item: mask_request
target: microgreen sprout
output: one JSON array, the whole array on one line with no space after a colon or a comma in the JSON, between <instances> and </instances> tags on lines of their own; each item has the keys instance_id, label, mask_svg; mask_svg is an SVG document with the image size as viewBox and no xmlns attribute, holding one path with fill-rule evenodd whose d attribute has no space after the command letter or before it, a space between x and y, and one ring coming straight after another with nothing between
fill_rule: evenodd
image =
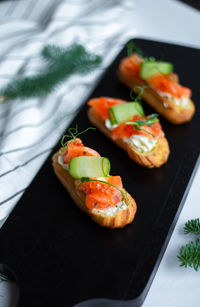
<instances>
[{"instance_id":1,"label":"microgreen sprout","mask_svg":"<svg viewBox=\"0 0 200 307\"><path fill-rule=\"evenodd\" d=\"M145 89L148 87L150 87L146 85L144 86L135 86L131 89L130 94L131 99L135 101L133 102L136 102L141 103L141 99ZM137 93L139 94L135 97L134 97L136 92Z\"/></svg>"},{"instance_id":2,"label":"microgreen sprout","mask_svg":"<svg viewBox=\"0 0 200 307\"><path fill-rule=\"evenodd\" d=\"M133 125L136 131L137 130L143 131L149 134L154 137L155 137L155 135L148 131L140 127L147 125L149 127L150 127L155 123L159 121L157 117L158 117L158 114L154 113L155 114L150 114L152 115L144 120L138 120L131 122L125 122L125 124L129 125Z\"/></svg>"},{"instance_id":3,"label":"microgreen sprout","mask_svg":"<svg viewBox=\"0 0 200 307\"><path fill-rule=\"evenodd\" d=\"M145 60L145 62L152 62L150 63L156 62L156 59L154 57L150 56L151 57L146 57Z\"/></svg>"},{"instance_id":4,"label":"microgreen sprout","mask_svg":"<svg viewBox=\"0 0 200 307\"><path fill-rule=\"evenodd\" d=\"M126 46L127 48L127 53L129 58L134 52L135 52L141 56L142 58L144 54L142 50L137 46L133 40L132 40L128 42Z\"/></svg>"},{"instance_id":5,"label":"microgreen sprout","mask_svg":"<svg viewBox=\"0 0 200 307\"><path fill-rule=\"evenodd\" d=\"M66 146L69 140L74 140L75 141L78 136L88 131L89 130L96 130L96 128L92 127L88 127L88 128L80 132L78 132L78 126L77 124L75 128L69 128L68 130L68 134L63 135L62 139L61 140L61 144L64 148ZM70 139L66 141L64 140L67 138L68 138Z\"/></svg>"},{"instance_id":6,"label":"microgreen sprout","mask_svg":"<svg viewBox=\"0 0 200 307\"><path fill-rule=\"evenodd\" d=\"M148 56L146 57L145 58L144 53L136 43L132 40L128 42L126 46L127 48L127 54L129 58L134 52L138 54L144 61L145 63L148 62L156 62L156 58L152 56ZM162 54L162 58L159 60L162 61L163 56Z\"/></svg>"}]
</instances>

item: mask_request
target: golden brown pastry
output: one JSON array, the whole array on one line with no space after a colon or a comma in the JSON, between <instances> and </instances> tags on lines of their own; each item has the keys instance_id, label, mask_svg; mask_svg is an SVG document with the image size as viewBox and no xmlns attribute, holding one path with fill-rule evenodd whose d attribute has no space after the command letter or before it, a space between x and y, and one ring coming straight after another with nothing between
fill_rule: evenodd
<instances>
[{"instance_id":1,"label":"golden brown pastry","mask_svg":"<svg viewBox=\"0 0 200 307\"><path fill-rule=\"evenodd\" d=\"M190 121L195 112L195 106L193 102L190 98L191 94L191 90L187 88L180 85L178 76L174 73L170 73L166 75L159 73L154 76L150 77L145 80L141 78L141 66L143 63L143 59L136 54L134 54L130 57L124 58L120 63L118 73L118 77L121 82L131 89L133 89L136 93L140 93L140 87L144 87L143 88L142 98L152 107L160 114L173 124L181 124Z\"/></svg>"},{"instance_id":2,"label":"golden brown pastry","mask_svg":"<svg viewBox=\"0 0 200 307\"><path fill-rule=\"evenodd\" d=\"M167 162L170 151L167 139L165 137L160 124L158 122L154 123L151 127L146 126L142 127L145 129L139 131L134 129L133 126L126 125L122 123L112 129L107 125L109 104L111 104L126 103L125 101L106 97L100 97L102 98L91 99L88 103L90 107L88 112L88 116L92 124L100 130L116 144L127 152L130 158L139 164L148 168L159 167ZM151 137L153 136L143 130L147 130L149 132L155 133L155 137ZM142 118L136 115L133 119L137 120Z\"/></svg>"},{"instance_id":3,"label":"golden brown pastry","mask_svg":"<svg viewBox=\"0 0 200 307\"><path fill-rule=\"evenodd\" d=\"M123 189L120 176L114 176L95 178L97 177L91 178L91 181L80 184L80 179L74 179L69 173L67 169L71 160L78 157L100 157L98 153L91 149L83 145L79 138L75 141L71 141L69 146L61 148L53 157L53 167L56 175L68 192L78 207L93 219L98 225L110 228L121 228L133 221L137 208L135 200ZM116 187L121 188L122 194L115 188L105 183L102 183L108 181L114 183ZM93 182L94 179L98 180Z\"/></svg>"}]
</instances>

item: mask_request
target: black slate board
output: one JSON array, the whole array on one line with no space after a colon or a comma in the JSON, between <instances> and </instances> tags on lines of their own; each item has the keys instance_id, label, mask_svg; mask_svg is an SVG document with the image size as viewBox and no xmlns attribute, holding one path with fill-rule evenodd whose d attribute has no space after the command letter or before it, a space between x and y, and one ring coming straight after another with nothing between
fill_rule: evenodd
<instances>
[{"instance_id":1,"label":"black slate board","mask_svg":"<svg viewBox=\"0 0 200 307\"><path fill-rule=\"evenodd\" d=\"M45 306L71 306L82 301L97 298L113 299L118 301L102 300L89 301L79 306L138 306L142 304L155 274L180 212L191 183L200 150L200 109L199 105L200 89L199 85L200 57L200 51L196 49L146 40L137 39L136 42L147 54L173 62L182 82L193 90L193 99L196 103L196 113L191 123L179 126L174 126L161 118L161 122L168 138L171 150L171 154L168 163L159 169L148 170L138 165L129 159L126 153L115 146L99 131L86 133L82 138L85 144L97 150L101 154L110 158L112 167L112 174L121 174L126 190L136 199L138 210L135 220L132 224L120 230L110 230L99 227L75 206L68 194L54 175L50 156L10 216L0 232L0 262L5 264L11 268L17 277L20 288L20 307ZM110 67L90 97L111 96L129 100L129 90L117 81L116 72L120 59L127 54L125 48ZM85 104L71 125L78 123L81 130L90 125L86 117L87 107ZM147 114L154 110L144 104L145 110Z\"/></svg>"}]
</instances>

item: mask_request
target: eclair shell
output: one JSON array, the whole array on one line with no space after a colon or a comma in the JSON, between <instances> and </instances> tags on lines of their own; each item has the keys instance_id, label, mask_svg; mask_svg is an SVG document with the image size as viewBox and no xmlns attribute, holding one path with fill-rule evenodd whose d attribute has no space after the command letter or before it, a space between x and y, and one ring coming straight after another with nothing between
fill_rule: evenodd
<instances>
[{"instance_id":1,"label":"eclair shell","mask_svg":"<svg viewBox=\"0 0 200 307\"><path fill-rule=\"evenodd\" d=\"M174 124L181 124L190 121L193 116L195 112L195 106L192 100L190 98L189 102L189 106L188 108L184 108L175 104L173 101L166 97L161 97L154 89L150 87L146 87L143 92L142 97L146 103L147 103L170 122ZM146 86L147 84L144 80L130 77L124 73L124 70L122 69L123 61L122 61L119 68L118 75L118 79L124 84L131 89L134 89L134 87L139 86ZM135 93L139 93L139 89L135 89Z\"/></svg>"},{"instance_id":2,"label":"eclair shell","mask_svg":"<svg viewBox=\"0 0 200 307\"><path fill-rule=\"evenodd\" d=\"M141 165L149 168L158 167L167 162L170 151L167 139L164 137L159 138L156 146L155 149L148 154L141 154L134 150L134 146L129 143L126 142L122 139L113 140L111 137L111 133L109 129L106 127L104 122L101 118L96 112L94 108L91 107L88 111L88 116L92 124L98 128L100 130L109 138L116 144L127 152L130 158Z\"/></svg>"},{"instance_id":3,"label":"eclair shell","mask_svg":"<svg viewBox=\"0 0 200 307\"><path fill-rule=\"evenodd\" d=\"M58 162L58 156L63 153L63 148L61 148L60 151L53 155L52 159L53 163L53 167L56 175L66 189L69 193L71 197L79 208L92 218L98 225L107 227L108 228L121 228L128 224L129 224L133 221L137 208L135 200L123 189L126 193L129 201L129 203L126 209L120 210L113 216L107 216L103 214L99 213L93 212L93 210L89 210L85 205L85 196L84 192L77 190L75 186L75 181L68 173L68 171L63 168Z\"/></svg>"}]
</instances>

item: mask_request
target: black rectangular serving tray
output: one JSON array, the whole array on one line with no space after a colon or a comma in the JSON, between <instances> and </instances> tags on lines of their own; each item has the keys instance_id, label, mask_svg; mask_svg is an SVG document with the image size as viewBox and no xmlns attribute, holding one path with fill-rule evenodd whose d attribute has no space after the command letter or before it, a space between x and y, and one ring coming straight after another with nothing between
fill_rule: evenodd
<instances>
[{"instance_id":1,"label":"black rectangular serving tray","mask_svg":"<svg viewBox=\"0 0 200 307\"><path fill-rule=\"evenodd\" d=\"M179 74L182 84L191 88L193 92L193 99L196 104L196 112L192 121L187 124L176 126L169 123L161 116L160 119L170 145L171 153L168 163L160 168L151 170L141 167L131 160L125 152L117 147L99 131L90 131L82 137L84 144L95 149L102 155L110 158L112 168L110 174L121 175L125 189L136 199L138 210L134 222L123 229L109 230L98 226L86 215L78 209L54 174L50 155L38 174L0 231L0 262L7 265L15 274L20 287L20 307L51 306L95 306L140 306L144 300L153 279L182 208L198 163L198 158L200 150L200 109L199 105L200 91L199 81L200 61L200 50L176 45L141 39L135 39L137 44L146 54L172 62L175 66L175 71ZM116 72L120 61L126 54L125 47L106 72L91 97L106 96L115 97L129 100L129 90L118 82ZM87 105L85 104L70 126L74 127L77 123L81 131L91 125L87 118ZM143 103L146 114L156 112L144 103ZM53 152L59 148L59 143Z\"/></svg>"}]
</instances>

